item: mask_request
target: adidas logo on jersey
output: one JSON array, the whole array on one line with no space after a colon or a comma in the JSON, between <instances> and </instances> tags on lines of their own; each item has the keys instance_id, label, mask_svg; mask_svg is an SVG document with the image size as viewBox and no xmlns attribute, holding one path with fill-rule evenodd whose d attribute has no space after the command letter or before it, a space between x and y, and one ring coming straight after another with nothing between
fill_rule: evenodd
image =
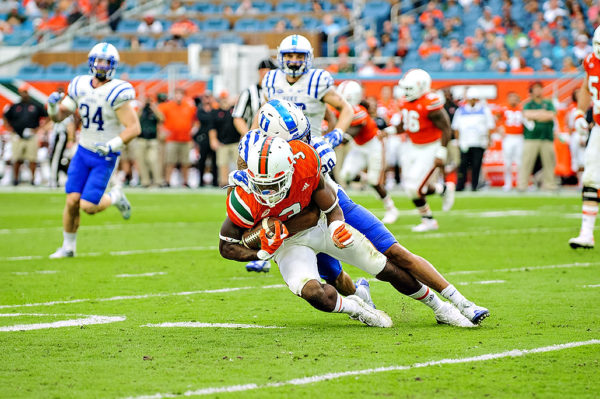
<instances>
[{"instance_id":1,"label":"adidas logo on jersey","mask_svg":"<svg viewBox=\"0 0 600 399\"><path fill-rule=\"evenodd\" d=\"M311 186L307 183L305 183L301 191L304 191L310 187Z\"/></svg>"}]
</instances>

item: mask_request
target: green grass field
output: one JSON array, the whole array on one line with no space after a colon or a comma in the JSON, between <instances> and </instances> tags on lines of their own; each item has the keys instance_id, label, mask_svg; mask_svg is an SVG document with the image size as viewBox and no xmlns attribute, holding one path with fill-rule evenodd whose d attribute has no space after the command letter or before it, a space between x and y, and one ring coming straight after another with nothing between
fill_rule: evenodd
<instances>
[{"instance_id":1,"label":"green grass field","mask_svg":"<svg viewBox=\"0 0 600 399\"><path fill-rule=\"evenodd\" d=\"M418 235L409 230L419 220L406 197L395 200L403 215L391 229L403 245L428 259L469 298L490 309L491 315L480 328L467 330L438 325L428 308L409 298L400 296L388 284L372 281L371 290L375 303L392 317L396 325L390 329L369 328L340 314L320 313L286 289L275 265L269 274L247 273L243 264L222 260L217 250L218 230L225 214L223 193L128 193L134 208L131 220L123 222L115 208L95 216L82 215L77 258L56 260L46 259L62 242L61 214L65 195L58 193L0 193L0 398L79 398L172 397L185 394L227 398L280 398L284 397L355 398L399 397L403 398L548 397L597 398L600 385L600 249L574 252L566 242L579 231L581 202L578 196L459 196L452 213L437 212L440 231ZM232 323L280 328L157 327L152 325L171 322ZM356 200L382 216L381 204L369 195L356 195ZM71 320L107 323L51 328ZM349 265L346 269L354 279L365 274ZM439 200L431 200L434 212L442 207ZM11 330L36 327L28 332Z\"/></svg>"}]
</instances>

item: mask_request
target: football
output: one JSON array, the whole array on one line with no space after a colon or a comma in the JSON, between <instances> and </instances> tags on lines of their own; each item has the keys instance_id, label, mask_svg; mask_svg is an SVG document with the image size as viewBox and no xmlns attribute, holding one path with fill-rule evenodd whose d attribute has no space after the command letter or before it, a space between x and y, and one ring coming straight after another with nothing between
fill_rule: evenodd
<instances>
[{"instance_id":1,"label":"football","mask_svg":"<svg viewBox=\"0 0 600 399\"><path fill-rule=\"evenodd\" d=\"M253 249L261 249L260 231L264 228L266 231L268 237L272 237L275 232L275 223L280 220L276 219L278 218L269 217L262 219L261 223L259 223L253 227L244 232L242 236L242 244L248 248Z\"/></svg>"}]
</instances>

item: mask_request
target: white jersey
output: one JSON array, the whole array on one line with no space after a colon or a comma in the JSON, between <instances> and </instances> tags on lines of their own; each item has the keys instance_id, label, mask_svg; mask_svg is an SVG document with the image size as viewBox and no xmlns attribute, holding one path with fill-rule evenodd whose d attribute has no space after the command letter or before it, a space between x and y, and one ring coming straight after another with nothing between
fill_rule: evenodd
<instances>
[{"instance_id":1,"label":"white jersey","mask_svg":"<svg viewBox=\"0 0 600 399\"><path fill-rule=\"evenodd\" d=\"M334 81L330 73L322 69L310 69L307 73L303 74L297 82L291 84L286 80L286 75L283 71L276 69L268 72L262 81L263 93L263 97L268 101L272 99L286 100L294 103L301 108L311 124L311 136L318 137L322 135L321 128L326 109L326 105L322 100L323 96L334 87Z\"/></svg>"},{"instance_id":2,"label":"white jersey","mask_svg":"<svg viewBox=\"0 0 600 399\"><path fill-rule=\"evenodd\" d=\"M68 94L76 103L82 121L82 125L79 143L83 147L93 151L96 143L105 143L121 133L122 126L118 119L115 111L128 101L135 99L135 91L131 83L118 79L113 79L97 88L92 87L92 75L81 75L74 78L68 86Z\"/></svg>"}]
</instances>

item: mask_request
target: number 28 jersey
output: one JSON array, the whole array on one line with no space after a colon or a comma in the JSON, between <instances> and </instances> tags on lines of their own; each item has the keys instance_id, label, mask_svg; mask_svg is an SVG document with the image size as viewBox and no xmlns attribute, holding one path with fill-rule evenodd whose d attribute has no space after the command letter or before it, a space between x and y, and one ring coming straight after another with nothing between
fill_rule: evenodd
<instances>
[{"instance_id":1,"label":"number 28 jersey","mask_svg":"<svg viewBox=\"0 0 600 399\"><path fill-rule=\"evenodd\" d=\"M588 78L588 88L592 98L593 112L593 119L596 124L600 124L600 60L596 57L594 53L592 52L584 59L583 64L584 69L587 74Z\"/></svg>"},{"instance_id":2,"label":"number 28 jersey","mask_svg":"<svg viewBox=\"0 0 600 399\"><path fill-rule=\"evenodd\" d=\"M258 202L252 193L248 193L238 186L231 191L227 199L227 214L234 224L243 228L251 228L266 217L276 217L284 222L301 211L311 202L312 194L319 184L321 173L320 159L313 147L301 141L294 140L289 142L295 159L292 183L287 196L275 206L271 208Z\"/></svg>"},{"instance_id":3,"label":"number 28 jersey","mask_svg":"<svg viewBox=\"0 0 600 399\"><path fill-rule=\"evenodd\" d=\"M427 144L441 139L442 135L442 131L433 124L429 117L430 112L443 108L444 102L437 93L431 92L424 95L418 99L413 101L406 101L400 100L398 106L400 109L404 131L408 134L411 141L415 144Z\"/></svg>"},{"instance_id":4,"label":"number 28 jersey","mask_svg":"<svg viewBox=\"0 0 600 399\"><path fill-rule=\"evenodd\" d=\"M122 128L115 111L128 101L135 99L135 91L131 83L118 79L113 79L97 88L92 87L92 75L81 75L74 78L69 84L67 94L77 103L77 109L82 120L82 126L79 144L88 149L93 151L96 143L105 143L121 133Z\"/></svg>"}]
</instances>

